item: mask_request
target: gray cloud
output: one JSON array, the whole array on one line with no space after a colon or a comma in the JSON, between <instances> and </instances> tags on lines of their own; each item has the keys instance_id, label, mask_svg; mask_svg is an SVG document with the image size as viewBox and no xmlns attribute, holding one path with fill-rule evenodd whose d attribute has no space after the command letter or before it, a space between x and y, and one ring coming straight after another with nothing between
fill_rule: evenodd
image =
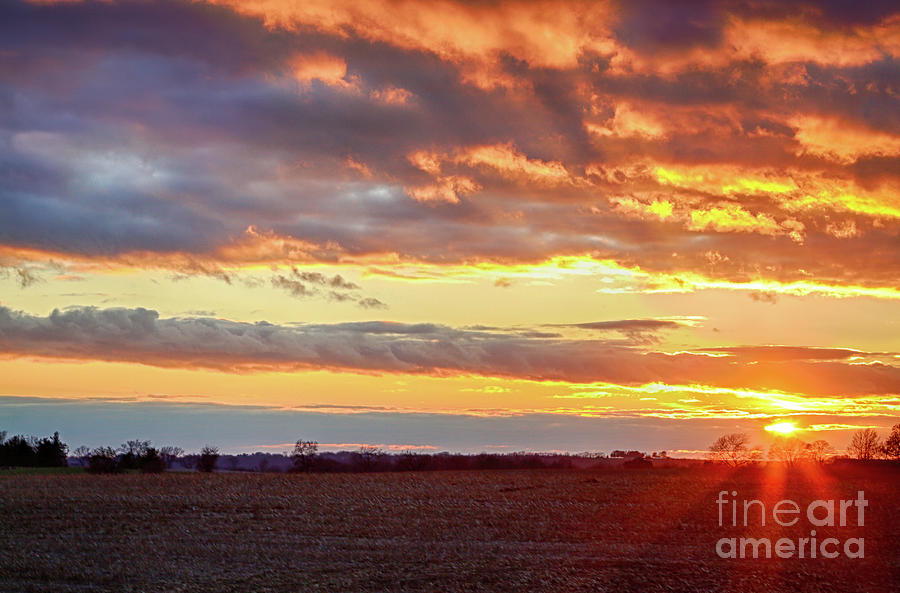
<instances>
[{"instance_id":1,"label":"gray cloud","mask_svg":"<svg viewBox=\"0 0 900 593\"><path fill-rule=\"evenodd\" d=\"M318 272L302 271L293 266L288 274L276 274L271 279L272 286L283 289L296 298L305 298L321 296L335 302L353 302L364 309L387 308L386 304L376 298L360 296L359 291L363 288L355 283L347 280L339 274L330 277Z\"/></svg>"},{"instance_id":2,"label":"gray cloud","mask_svg":"<svg viewBox=\"0 0 900 593\"><path fill-rule=\"evenodd\" d=\"M640 384L660 381L672 384L705 384L729 387L775 389L811 394L851 395L900 393L900 369L883 363L857 365L822 359L816 349L750 362L683 352L668 354L626 345L618 341L561 339L553 337L532 337L517 331L465 330L442 325L377 322L325 324L275 325L262 321L254 323L195 317L160 318L156 311L140 308L71 308L40 317L0 307L0 351L6 354L132 362L165 367L195 367L237 372L260 370L314 368L424 374L466 373L538 380Z\"/></svg>"}]
</instances>

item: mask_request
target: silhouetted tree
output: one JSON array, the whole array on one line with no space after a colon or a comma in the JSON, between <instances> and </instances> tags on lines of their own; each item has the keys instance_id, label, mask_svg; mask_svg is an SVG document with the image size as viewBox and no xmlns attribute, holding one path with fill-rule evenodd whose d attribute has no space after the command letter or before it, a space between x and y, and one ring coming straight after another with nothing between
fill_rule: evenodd
<instances>
[{"instance_id":1,"label":"silhouetted tree","mask_svg":"<svg viewBox=\"0 0 900 593\"><path fill-rule=\"evenodd\" d=\"M836 453L831 444L824 440L820 439L807 444L806 447L806 456L812 461L823 463Z\"/></svg>"},{"instance_id":2,"label":"silhouetted tree","mask_svg":"<svg viewBox=\"0 0 900 593\"><path fill-rule=\"evenodd\" d=\"M806 456L808 445L796 437L782 437L776 439L770 447L769 454L770 458L772 458L791 466Z\"/></svg>"},{"instance_id":3,"label":"silhouetted tree","mask_svg":"<svg viewBox=\"0 0 900 593\"><path fill-rule=\"evenodd\" d=\"M89 459L91 452L90 448L84 445L81 445L72 452L73 457L78 460L78 464L82 467L87 467L88 465Z\"/></svg>"},{"instance_id":4,"label":"silhouetted tree","mask_svg":"<svg viewBox=\"0 0 900 593\"><path fill-rule=\"evenodd\" d=\"M178 458L185 452L181 447L173 446L165 446L160 448L159 453L160 457L163 459L166 469L171 469Z\"/></svg>"},{"instance_id":5,"label":"silhouetted tree","mask_svg":"<svg viewBox=\"0 0 900 593\"><path fill-rule=\"evenodd\" d=\"M122 471L123 469L119 462L116 450L110 447L98 447L91 452L88 463L87 471L91 473L117 473Z\"/></svg>"},{"instance_id":6,"label":"silhouetted tree","mask_svg":"<svg viewBox=\"0 0 900 593\"><path fill-rule=\"evenodd\" d=\"M735 467L747 464L757 460L761 454L760 449L749 447L750 437L745 433L733 433L719 437L710 447L707 455L711 460L725 463L730 466Z\"/></svg>"},{"instance_id":7,"label":"silhouetted tree","mask_svg":"<svg viewBox=\"0 0 900 593\"><path fill-rule=\"evenodd\" d=\"M219 455L218 448L207 445L202 448L197 464L197 471L208 473L214 471Z\"/></svg>"},{"instance_id":8,"label":"silhouetted tree","mask_svg":"<svg viewBox=\"0 0 900 593\"><path fill-rule=\"evenodd\" d=\"M26 437L22 435L16 435L3 442L0 446L0 466L13 467L23 467L34 466L36 463L36 456L34 439Z\"/></svg>"},{"instance_id":9,"label":"silhouetted tree","mask_svg":"<svg viewBox=\"0 0 900 593\"><path fill-rule=\"evenodd\" d=\"M162 473L165 469L165 462L156 449L152 447L148 447L140 457L138 460L138 466L142 474L143 473Z\"/></svg>"},{"instance_id":10,"label":"silhouetted tree","mask_svg":"<svg viewBox=\"0 0 900 593\"><path fill-rule=\"evenodd\" d=\"M848 454L852 457L861 460L869 460L877 458L882 453L882 443L876 432L872 429L865 429L855 432L847 449Z\"/></svg>"},{"instance_id":11,"label":"silhouetted tree","mask_svg":"<svg viewBox=\"0 0 900 593\"><path fill-rule=\"evenodd\" d=\"M892 431L885 441L882 448L882 452L887 458L900 459L900 424L897 424L892 427Z\"/></svg>"},{"instance_id":12,"label":"silhouetted tree","mask_svg":"<svg viewBox=\"0 0 900 593\"><path fill-rule=\"evenodd\" d=\"M124 469L139 469L139 463L140 459L151 445L151 441L135 440L129 440L122 444L119 449L121 456L119 462Z\"/></svg>"},{"instance_id":13,"label":"silhouetted tree","mask_svg":"<svg viewBox=\"0 0 900 593\"><path fill-rule=\"evenodd\" d=\"M369 445L362 445L358 450L360 470L366 472L372 471L376 468L377 462L381 459L384 454L383 450L377 447Z\"/></svg>"},{"instance_id":14,"label":"silhouetted tree","mask_svg":"<svg viewBox=\"0 0 900 593\"><path fill-rule=\"evenodd\" d=\"M45 438L38 441L35 450L35 464L40 467L65 467L68 465L67 458L68 446L59 439L59 433L55 432L52 438Z\"/></svg>"},{"instance_id":15,"label":"silhouetted tree","mask_svg":"<svg viewBox=\"0 0 900 593\"><path fill-rule=\"evenodd\" d=\"M312 470L315 462L318 451L318 441L309 441L297 440L291 455L292 463L292 471L299 472L308 472Z\"/></svg>"}]
</instances>

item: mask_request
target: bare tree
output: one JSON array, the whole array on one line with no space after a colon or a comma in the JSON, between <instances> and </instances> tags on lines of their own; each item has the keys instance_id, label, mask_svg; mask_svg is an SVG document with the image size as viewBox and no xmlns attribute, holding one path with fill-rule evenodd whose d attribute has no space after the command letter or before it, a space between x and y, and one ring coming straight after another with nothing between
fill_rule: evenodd
<instances>
[{"instance_id":1,"label":"bare tree","mask_svg":"<svg viewBox=\"0 0 900 593\"><path fill-rule=\"evenodd\" d=\"M877 458L881 454L882 448L881 440L873 429L865 429L855 432L847 449L847 451L850 456L860 460L869 460Z\"/></svg>"},{"instance_id":2,"label":"bare tree","mask_svg":"<svg viewBox=\"0 0 900 593\"><path fill-rule=\"evenodd\" d=\"M885 456L894 459L900 459L900 424L897 424L892 427L892 431L883 444L882 451Z\"/></svg>"},{"instance_id":3,"label":"bare tree","mask_svg":"<svg viewBox=\"0 0 900 593\"><path fill-rule=\"evenodd\" d=\"M318 441L309 441L297 440L291 455L293 471L302 472L308 472L312 470L318 450Z\"/></svg>"},{"instance_id":4,"label":"bare tree","mask_svg":"<svg viewBox=\"0 0 900 593\"><path fill-rule=\"evenodd\" d=\"M779 438L770 446L769 455L772 458L791 466L806 456L808 445L796 437L789 437L787 438Z\"/></svg>"},{"instance_id":5,"label":"bare tree","mask_svg":"<svg viewBox=\"0 0 900 593\"><path fill-rule=\"evenodd\" d=\"M835 449L831 444L824 440L820 439L807 444L806 447L806 456L812 461L819 463L823 463L835 454Z\"/></svg>"},{"instance_id":6,"label":"bare tree","mask_svg":"<svg viewBox=\"0 0 900 593\"><path fill-rule=\"evenodd\" d=\"M165 446L159 449L160 456L163 460L167 469L171 469L178 457L184 454L184 450L180 447L174 446Z\"/></svg>"},{"instance_id":7,"label":"bare tree","mask_svg":"<svg viewBox=\"0 0 900 593\"><path fill-rule=\"evenodd\" d=\"M131 455L137 458L143 456L151 445L151 441L147 440L141 440L137 439L135 440L128 440L119 447L119 451L123 454L127 455Z\"/></svg>"},{"instance_id":8,"label":"bare tree","mask_svg":"<svg viewBox=\"0 0 900 593\"><path fill-rule=\"evenodd\" d=\"M87 471L93 473L116 473L122 471L122 467L117 458L117 454L116 450L110 447L99 447L90 452L89 463Z\"/></svg>"},{"instance_id":9,"label":"bare tree","mask_svg":"<svg viewBox=\"0 0 900 593\"><path fill-rule=\"evenodd\" d=\"M134 440L128 440L119 447L118 451L121 455L119 462L122 467L126 469L138 469L140 461L144 456L151 445L151 441L136 439Z\"/></svg>"},{"instance_id":10,"label":"bare tree","mask_svg":"<svg viewBox=\"0 0 900 593\"><path fill-rule=\"evenodd\" d=\"M752 448L749 446L750 438L746 433L734 433L720 436L710 447L707 456L712 460L724 463L730 466L735 467L747 464L757 460L761 455L761 451L757 448Z\"/></svg>"},{"instance_id":11,"label":"bare tree","mask_svg":"<svg viewBox=\"0 0 900 593\"><path fill-rule=\"evenodd\" d=\"M84 467L88 467L89 460L91 453L91 449L84 445L78 447L72 451L72 456L77 459L80 466Z\"/></svg>"},{"instance_id":12,"label":"bare tree","mask_svg":"<svg viewBox=\"0 0 900 593\"><path fill-rule=\"evenodd\" d=\"M207 445L202 448L201 451L200 456L197 462L197 470L201 472L210 472L214 471L219 455L218 448Z\"/></svg>"},{"instance_id":13,"label":"bare tree","mask_svg":"<svg viewBox=\"0 0 900 593\"><path fill-rule=\"evenodd\" d=\"M362 471L372 471L374 468L378 460L384 455L384 451L378 447L370 445L363 445L359 448L358 452Z\"/></svg>"}]
</instances>

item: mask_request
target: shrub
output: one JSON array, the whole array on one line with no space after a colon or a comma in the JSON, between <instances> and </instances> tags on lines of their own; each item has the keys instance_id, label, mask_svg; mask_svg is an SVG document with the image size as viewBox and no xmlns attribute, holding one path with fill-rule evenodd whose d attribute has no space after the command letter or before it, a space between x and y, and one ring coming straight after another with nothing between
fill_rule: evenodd
<instances>
[{"instance_id":1,"label":"shrub","mask_svg":"<svg viewBox=\"0 0 900 593\"><path fill-rule=\"evenodd\" d=\"M124 470L118 462L116 451L110 447L100 447L93 450L89 458L86 472L103 474L118 473Z\"/></svg>"},{"instance_id":2,"label":"shrub","mask_svg":"<svg viewBox=\"0 0 900 593\"><path fill-rule=\"evenodd\" d=\"M164 459L160 455L156 448L148 447L144 453L139 459L138 464L141 473L161 473L165 470L166 466Z\"/></svg>"},{"instance_id":3,"label":"shrub","mask_svg":"<svg viewBox=\"0 0 900 593\"><path fill-rule=\"evenodd\" d=\"M652 462L646 458L640 457L635 457L625 461L623 464L623 468L634 469L641 469L652 468Z\"/></svg>"},{"instance_id":4,"label":"shrub","mask_svg":"<svg viewBox=\"0 0 900 593\"><path fill-rule=\"evenodd\" d=\"M197 461L197 471L208 473L214 471L219 455L217 447L205 446L201 451L199 459Z\"/></svg>"}]
</instances>

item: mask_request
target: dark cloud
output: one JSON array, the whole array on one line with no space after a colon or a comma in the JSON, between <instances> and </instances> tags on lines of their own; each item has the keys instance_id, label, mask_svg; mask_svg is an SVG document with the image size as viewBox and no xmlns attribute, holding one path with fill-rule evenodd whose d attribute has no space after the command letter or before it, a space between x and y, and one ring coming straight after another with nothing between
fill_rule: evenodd
<instances>
[{"instance_id":1,"label":"dark cloud","mask_svg":"<svg viewBox=\"0 0 900 593\"><path fill-rule=\"evenodd\" d=\"M206 318L160 318L156 311L140 308L69 308L42 318L0 306L0 352L11 355L133 362L164 367L207 368L237 372L323 368L361 372L388 372L437 375L455 373L575 382L607 382L630 385L660 382L683 385L702 384L735 388L770 389L821 395L897 394L900 390L900 369L878 362L861 365L833 361L838 354L809 351L804 355L782 352L742 363L731 357L708 356L701 353L661 353L609 341L525 337L516 333L457 329L443 325L376 322L333 324L277 325L265 322L248 323Z\"/></svg>"},{"instance_id":2,"label":"dark cloud","mask_svg":"<svg viewBox=\"0 0 900 593\"><path fill-rule=\"evenodd\" d=\"M551 326L584 329L603 332L616 331L627 337L632 343L647 345L655 343L659 341L657 334L660 330L666 330L677 329L685 324L671 320L649 319L627 319L625 320L602 321L566 324L551 324Z\"/></svg>"},{"instance_id":3,"label":"dark cloud","mask_svg":"<svg viewBox=\"0 0 900 593\"><path fill-rule=\"evenodd\" d=\"M714 47L722 41L722 28L726 21L727 11L724 3L711 0L684 2L668 2L664 0L623 0L618 7L619 19L614 28L617 38L628 46L643 51L657 51L670 48L689 48L695 46Z\"/></svg>"}]
</instances>

